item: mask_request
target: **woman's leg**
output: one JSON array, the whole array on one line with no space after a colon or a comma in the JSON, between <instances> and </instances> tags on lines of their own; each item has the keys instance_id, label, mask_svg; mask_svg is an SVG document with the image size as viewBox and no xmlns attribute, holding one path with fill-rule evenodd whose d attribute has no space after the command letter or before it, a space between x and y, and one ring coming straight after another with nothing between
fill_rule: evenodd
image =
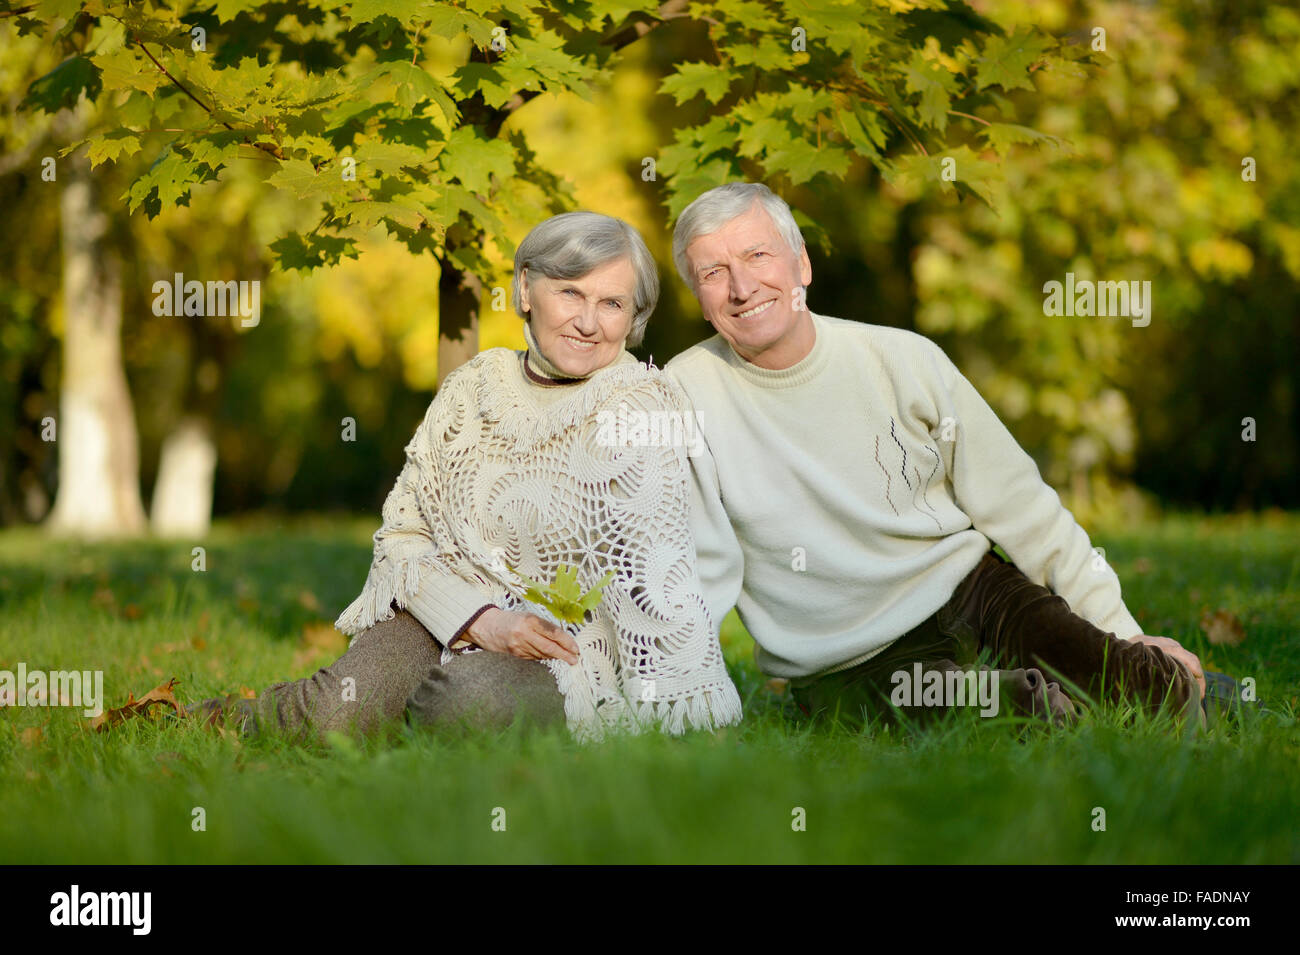
<instances>
[{"instance_id":1,"label":"woman's leg","mask_svg":"<svg viewBox=\"0 0 1300 955\"><path fill-rule=\"evenodd\" d=\"M516 721L537 726L565 725L564 700L549 669L544 663L497 652L481 651L460 654L444 668L434 668L414 689L407 703L408 721L420 725L465 728L478 731L504 729Z\"/></svg>"},{"instance_id":2,"label":"woman's leg","mask_svg":"<svg viewBox=\"0 0 1300 955\"><path fill-rule=\"evenodd\" d=\"M398 610L393 618L379 623L358 635L345 654L329 666L302 680L273 684L252 702L260 728L296 734L310 733L319 738L332 729L348 733L370 734L387 722L402 719L408 697L428 677L440 674L441 644L409 613Z\"/></svg>"}]
</instances>

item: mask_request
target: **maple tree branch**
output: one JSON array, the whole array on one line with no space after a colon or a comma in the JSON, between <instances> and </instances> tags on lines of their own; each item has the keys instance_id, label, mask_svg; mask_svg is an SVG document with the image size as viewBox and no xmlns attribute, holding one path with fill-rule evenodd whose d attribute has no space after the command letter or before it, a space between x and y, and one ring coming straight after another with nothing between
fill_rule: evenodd
<instances>
[{"instance_id":1,"label":"maple tree branch","mask_svg":"<svg viewBox=\"0 0 1300 955\"><path fill-rule=\"evenodd\" d=\"M16 8L10 10L0 11L0 19L8 18L22 15L35 9L37 5L33 4L25 7Z\"/></svg>"},{"instance_id":2,"label":"maple tree branch","mask_svg":"<svg viewBox=\"0 0 1300 955\"><path fill-rule=\"evenodd\" d=\"M153 55L144 45L137 35L133 34L132 39L159 70L169 80L207 113L212 114L212 109L199 100L188 88L173 76L169 72ZM223 122L227 129L234 129L228 124Z\"/></svg>"},{"instance_id":3,"label":"maple tree branch","mask_svg":"<svg viewBox=\"0 0 1300 955\"><path fill-rule=\"evenodd\" d=\"M137 34L132 34L132 39L165 77L209 115L213 114L213 109L202 102L182 83L169 72L153 55L139 38ZM251 142L246 135L243 143L266 152L280 161L285 158L282 151L272 143ZM236 132L235 128L227 122L220 120L221 125L232 132Z\"/></svg>"},{"instance_id":4,"label":"maple tree branch","mask_svg":"<svg viewBox=\"0 0 1300 955\"><path fill-rule=\"evenodd\" d=\"M610 45L614 50L618 50L643 37L663 23L673 19L679 19L687 17L688 0L666 0L660 6L657 12L657 22L649 22L645 20L637 20L602 41L602 45Z\"/></svg>"},{"instance_id":5,"label":"maple tree branch","mask_svg":"<svg viewBox=\"0 0 1300 955\"><path fill-rule=\"evenodd\" d=\"M977 116L965 112L953 110L948 110L950 115L958 116L970 119L987 126L993 125L992 123Z\"/></svg>"}]
</instances>

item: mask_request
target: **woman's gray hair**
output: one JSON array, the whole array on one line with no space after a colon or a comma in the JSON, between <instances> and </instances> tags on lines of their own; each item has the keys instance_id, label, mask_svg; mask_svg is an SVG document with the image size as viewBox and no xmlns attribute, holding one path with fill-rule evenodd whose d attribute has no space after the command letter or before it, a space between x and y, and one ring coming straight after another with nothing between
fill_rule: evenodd
<instances>
[{"instance_id":1,"label":"woman's gray hair","mask_svg":"<svg viewBox=\"0 0 1300 955\"><path fill-rule=\"evenodd\" d=\"M527 321L529 317L522 309L522 277L526 270L553 279L580 278L596 268L616 260L626 258L632 263L636 277L633 319L626 343L633 348L641 343L647 322L657 303L660 289L657 266L642 237L634 227L619 219L589 211L575 211L554 216L534 227L519 245L515 253L512 283L512 299L515 310Z\"/></svg>"},{"instance_id":2,"label":"woman's gray hair","mask_svg":"<svg viewBox=\"0 0 1300 955\"><path fill-rule=\"evenodd\" d=\"M689 273L686 250L697 237L718 231L733 219L748 212L756 201L765 209L779 232L797 256L803 249L805 242L788 204L762 183L729 183L709 190L693 201L679 216L674 230L672 252L675 266L683 281L694 290L695 285Z\"/></svg>"}]
</instances>

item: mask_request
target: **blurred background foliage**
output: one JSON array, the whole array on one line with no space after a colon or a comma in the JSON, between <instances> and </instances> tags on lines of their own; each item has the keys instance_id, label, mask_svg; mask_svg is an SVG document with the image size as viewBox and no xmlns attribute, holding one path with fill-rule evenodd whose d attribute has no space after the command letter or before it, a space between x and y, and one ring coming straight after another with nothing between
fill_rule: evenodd
<instances>
[{"instance_id":1,"label":"blurred background foliage","mask_svg":"<svg viewBox=\"0 0 1300 955\"><path fill-rule=\"evenodd\" d=\"M970 377L1082 520L1120 520L1160 506L1235 509L1300 506L1300 394L1300 166L1296 161L1300 75L1300 12L1281 3L1178 0L1158 4L988 0L970 6L1004 26L1026 21L1088 44L1105 29L1104 67L1093 75L1037 74L1036 93L1011 93L1003 105L1019 122L1058 138L1015 148L988 207L914 179L888 183L865 161L852 166L841 185L768 183L817 224L809 305L819 313L916 330L938 341ZM141 155L97 167L113 244L123 260L123 354L140 434L141 480L147 501L164 440L181 418L199 411L214 423L217 450L216 515L253 509L378 511L437 383L439 274L432 260L376 233L359 256L310 274L272 271L269 242L288 228L312 229L298 207L237 166L150 222L116 201L149 160ZM58 414L61 319L58 201L28 150L35 120L15 110L30 80L59 62L39 38L0 31L0 133L6 149L0 191L6 222L0 278L0 524L43 520L57 487L55 446L40 439L42 418ZM643 160L670 145L684 109L655 91L678 62L708 58L708 40L696 23L669 24L623 51L610 84L586 101L570 94L536 99L507 122L526 132L542 166L562 172L580 206L618 216L638 226L661 264L663 295L639 353L659 365L712 333L672 269L664 183L642 179ZM177 271L206 278L262 278L260 325L242 331L219 319L154 316L151 281ZM1069 272L1082 279L1151 281L1154 308L1146 328L1120 318L1043 316L1043 285ZM479 347L523 347L522 322L508 307L509 264L490 246L481 250L500 272L483 297ZM522 207L507 228L516 243L544 213ZM1243 417L1256 420L1256 441L1243 441ZM355 419L355 441L341 441L345 418ZM1254 159L1254 181L1242 179L1245 158Z\"/></svg>"}]
</instances>

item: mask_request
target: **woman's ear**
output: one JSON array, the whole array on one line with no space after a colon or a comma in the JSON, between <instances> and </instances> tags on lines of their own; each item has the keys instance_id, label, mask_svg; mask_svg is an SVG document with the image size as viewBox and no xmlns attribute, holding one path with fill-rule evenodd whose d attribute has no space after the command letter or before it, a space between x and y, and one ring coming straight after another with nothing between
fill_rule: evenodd
<instances>
[{"instance_id":1,"label":"woman's ear","mask_svg":"<svg viewBox=\"0 0 1300 955\"><path fill-rule=\"evenodd\" d=\"M527 268L521 270L520 281L520 289L521 307L524 314L525 321L527 321L530 310L529 297L529 290L527 274Z\"/></svg>"}]
</instances>

